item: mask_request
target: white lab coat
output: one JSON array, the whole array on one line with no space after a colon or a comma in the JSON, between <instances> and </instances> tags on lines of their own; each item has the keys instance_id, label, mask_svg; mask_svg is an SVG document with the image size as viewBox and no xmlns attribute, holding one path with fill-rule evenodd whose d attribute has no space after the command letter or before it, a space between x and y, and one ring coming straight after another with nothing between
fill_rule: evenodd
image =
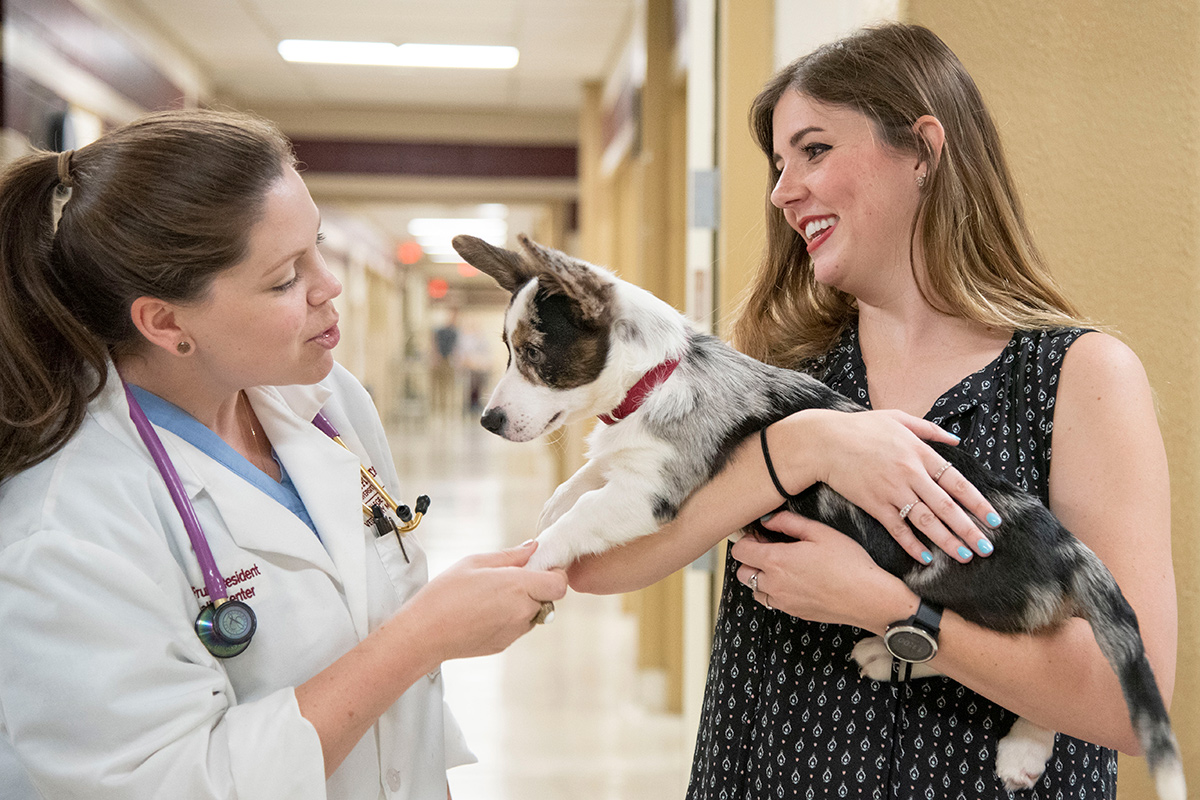
<instances>
[{"instance_id":1,"label":"white lab coat","mask_svg":"<svg viewBox=\"0 0 1200 800\"><path fill-rule=\"evenodd\" d=\"M185 529L150 455L133 427L119 379L113 371L82 427L61 452L0 485L0 721L36 787L48 798L234 798L445 800L447 767L474 760L444 703L440 672L422 678L388 710L327 782L316 731L300 714L293 689L336 660L389 617L428 580L425 558L412 533L404 541L411 563L404 562L393 534L378 540L362 520L359 463L374 467L393 496L416 494L415 487L400 487L382 427L367 392L337 365L329 377L317 386L265 387L248 391L256 413L305 503L322 539L277 502L180 438L157 429L196 511L230 595L245 599L257 614L258 630L246 652L226 661L211 656L192 630L204 584ZM309 422L322 408L352 452L342 449Z\"/></svg>"}]
</instances>

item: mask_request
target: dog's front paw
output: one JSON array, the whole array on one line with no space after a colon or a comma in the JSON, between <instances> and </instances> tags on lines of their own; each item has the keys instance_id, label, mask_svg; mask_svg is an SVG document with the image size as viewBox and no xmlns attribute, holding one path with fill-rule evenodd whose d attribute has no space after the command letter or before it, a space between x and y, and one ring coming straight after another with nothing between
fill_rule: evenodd
<instances>
[{"instance_id":1,"label":"dog's front paw","mask_svg":"<svg viewBox=\"0 0 1200 800\"><path fill-rule=\"evenodd\" d=\"M1055 733L1035 725L1023 718L1018 718L1009 733L999 741L997 749L996 771L1007 790L1016 791L1032 788L1040 778L1053 751Z\"/></svg>"},{"instance_id":2,"label":"dog's front paw","mask_svg":"<svg viewBox=\"0 0 1200 800\"><path fill-rule=\"evenodd\" d=\"M872 680L885 682L890 680L892 661L893 657L884 644L882 637L872 636L857 642L852 651L852 656L859 666L861 677Z\"/></svg>"},{"instance_id":3,"label":"dog's front paw","mask_svg":"<svg viewBox=\"0 0 1200 800\"><path fill-rule=\"evenodd\" d=\"M525 566L529 569L544 571L557 568L566 568L573 559L569 550L558 546L559 538L542 536L537 538L537 547Z\"/></svg>"},{"instance_id":4,"label":"dog's front paw","mask_svg":"<svg viewBox=\"0 0 1200 800\"><path fill-rule=\"evenodd\" d=\"M562 496L561 491L556 492L544 505L538 520L536 529L539 534L554 524L565 513L570 510L574 498L566 498Z\"/></svg>"}]
</instances>

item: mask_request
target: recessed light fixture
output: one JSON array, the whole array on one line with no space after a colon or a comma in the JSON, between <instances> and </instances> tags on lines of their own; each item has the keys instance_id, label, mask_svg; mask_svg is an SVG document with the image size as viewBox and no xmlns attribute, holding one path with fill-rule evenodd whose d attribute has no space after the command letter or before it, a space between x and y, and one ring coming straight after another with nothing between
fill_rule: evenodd
<instances>
[{"instance_id":1,"label":"recessed light fixture","mask_svg":"<svg viewBox=\"0 0 1200 800\"><path fill-rule=\"evenodd\" d=\"M409 43L398 45L385 42L360 42L287 39L280 42L277 49L285 60L294 62L354 65L496 69L509 69L515 67L519 59L519 51L516 47L501 46L425 44Z\"/></svg>"}]
</instances>

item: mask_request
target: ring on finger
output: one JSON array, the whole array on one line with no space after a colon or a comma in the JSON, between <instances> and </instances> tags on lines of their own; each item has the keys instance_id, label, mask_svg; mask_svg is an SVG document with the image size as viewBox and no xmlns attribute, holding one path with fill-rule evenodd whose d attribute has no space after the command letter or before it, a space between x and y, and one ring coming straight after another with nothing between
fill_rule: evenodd
<instances>
[{"instance_id":1,"label":"ring on finger","mask_svg":"<svg viewBox=\"0 0 1200 800\"><path fill-rule=\"evenodd\" d=\"M939 481L941 476L952 466L950 462L945 462L933 476L933 479L935 483Z\"/></svg>"},{"instance_id":2,"label":"ring on finger","mask_svg":"<svg viewBox=\"0 0 1200 800\"><path fill-rule=\"evenodd\" d=\"M752 592L758 592L758 580L760 571L756 570L750 577L748 580L748 584L752 590Z\"/></svg>"},{"instance_id":3,"label":"ring on finger","mask_svg":"<svg viewBox=\"0 0 1200 800\"><path fill-rule=\"evenodd\" d=\"M917 501L909 503L903 507L899 511L899 515L902 520L906 520L913 508L917 505Z\"/></svg>"},{"instance_id":4,"label":"ring on finger","mask_svg":"<svg viewBox=\"0 0 1200 800\"><path fill-rule=\"evenodd\" d=\"M770 610L774 610L770 602L769 596L764 593L763 596L763 602L766 609Z\"/></svg>"},{"instance_id":5,"label":"ring on finger","mask_svg":"<svg viewBox=\"0 0 1200 800\"><path fill-rule=\"evenodd\" d=\"M547 624L553 621L555 614L555 607L553 601L542 601L538 612L532 620L532 624Z\"/></svg>"}]
</instances>

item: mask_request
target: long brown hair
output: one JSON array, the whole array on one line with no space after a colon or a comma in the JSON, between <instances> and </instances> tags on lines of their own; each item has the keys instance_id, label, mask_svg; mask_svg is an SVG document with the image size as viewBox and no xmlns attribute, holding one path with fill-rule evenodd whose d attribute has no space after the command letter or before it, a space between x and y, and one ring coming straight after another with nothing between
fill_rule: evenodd
<instances>
[{"instance_id":1,"label":"long brown hair","mask_svg":"<svg viewBox=\"0 0 1200 800\"><path fill-rule=\"evenodd\" d=\"M184 303L202 298L216 274L238 263L246 254L251 226L260 219L269 188L295 160L289 143L274 125L258 118L232 113L196 110L151 114L113 131L73 153L35 152L12 163L0 178L0 480L37 463L61 448L83 422L88 403L105 387L109 358L136 349L143 341L132 321L129 308L139 295Z\"/></svg>"},{"instance_id":2,"label":"long brown hair","mask_svg":"<svg viewBox=\"0 0 1200 800\"><path fill-rule=\"evenodd\" d=\"M853 109L868 118L885 146L918 156L929 165L912 236L924 249L929 302L940 311L995 327L1040 329L1081 324L1079 315L1054 282L1030 235L992 118L975 83L952 51L931 30L916 25L890 24L861 30L795 61L774 76L751 104L750 123L754 136L768 158L768 188L781 177L773 156L773 113L783 94L794 91L821 103ZM853 296L816 282L803 239L785 222L782 211L771 205L767 188L767 250L754 283L740 306L733 327L733 338L745 352L764 361L790 367L827 351L858 312ZM936 155L914 129L915 121L926 114L938 118L945 131L945 147Z\"/></svg>"}]
</instances>

